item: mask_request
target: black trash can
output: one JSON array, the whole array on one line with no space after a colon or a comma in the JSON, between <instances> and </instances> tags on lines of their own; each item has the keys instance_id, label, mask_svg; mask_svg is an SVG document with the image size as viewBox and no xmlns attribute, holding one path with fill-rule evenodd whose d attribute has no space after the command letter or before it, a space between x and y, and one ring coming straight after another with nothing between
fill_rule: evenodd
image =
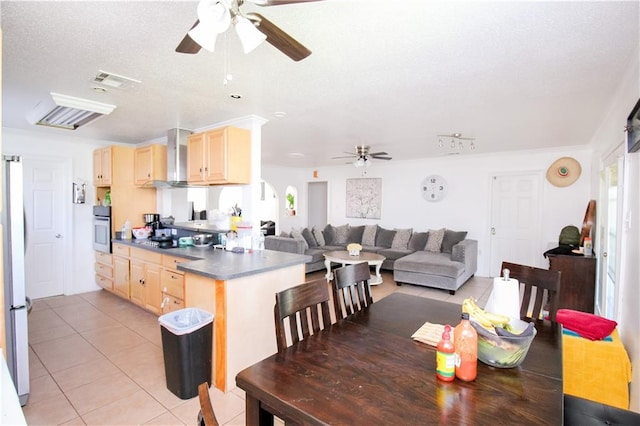
<instances>
[{"instance_id":1,"label":"black trash can","mask_svg":"<svg viewBox=\"0 0 640 426\"><path fill-rule=\"evenodd\" d=\"M213 314L197 308L187 308L168 313L159 317L159 322L161 326L162 341L166 381L167 387L173 394L182 399L188 399L198 395L198 384L205 382L211 384Z\"/></svg>"}]
</instances>

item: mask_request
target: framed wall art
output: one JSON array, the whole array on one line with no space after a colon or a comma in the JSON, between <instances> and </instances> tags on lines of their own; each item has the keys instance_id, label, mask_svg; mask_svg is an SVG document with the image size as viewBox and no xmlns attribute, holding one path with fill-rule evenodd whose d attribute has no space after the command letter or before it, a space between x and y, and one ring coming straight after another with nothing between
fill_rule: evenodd
<instances>
[{"instance_id":1,"label":"framed wall art","mask_svg":"<svg viewBox=\"0 0 640 426\"><path fill-rule=\"evenodd\" d=\"M346 180L346 217L356 218L377 219L381 219L381 178L355 178Z\"/></svg>"}]
</instances>

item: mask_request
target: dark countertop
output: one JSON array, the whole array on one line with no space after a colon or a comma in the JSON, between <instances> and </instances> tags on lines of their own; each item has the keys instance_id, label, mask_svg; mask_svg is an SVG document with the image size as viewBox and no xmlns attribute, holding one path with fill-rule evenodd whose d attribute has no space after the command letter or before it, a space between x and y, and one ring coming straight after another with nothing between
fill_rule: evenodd
<instances>
[{"instance_id":1,"label":"dark countertop","mask_svg":"<svg viewBox=\"0 0 640 426\"><path fill-rule=\"evenodd\" d=\"M166 226L169 228L173 228L206 233L210 233L214 232L219 233L226 233L230 231L228 230L220 229L214 226L205 220L197 220L199 221L179 222Z\"/></svg>"},{"instance_id":2,"label":"dark countertop","mask_svg":"<svg viewBox=\"0 0 640 426\"><path fill-rule=\"evenodd\" d=\"M262 273L308 262L311 258L307 255L301 255L271 250L254 251L245 253L235 253L211 247L203 248L197 248L193 247L164 249L147 246L132 242L136 240L113 240L113 242L168 255L186 258L194 261L177 264L178 270L196 274L219 280L228 280Z\"/></svg>"}]
</instances>

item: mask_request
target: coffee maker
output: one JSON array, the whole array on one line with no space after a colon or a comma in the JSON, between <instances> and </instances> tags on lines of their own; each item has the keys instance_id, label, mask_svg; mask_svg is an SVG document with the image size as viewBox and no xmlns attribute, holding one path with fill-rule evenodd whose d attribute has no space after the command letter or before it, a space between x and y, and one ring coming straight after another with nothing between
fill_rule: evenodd
<instances>
[{"instance_id":1,"label":"coffee maker","mask_svg":"<svg viewBox=\"0 0 640 426\"><path fill-rule=\"evenodd\" d=\"M155 235L155 231L162 228L160 220L160 214L154 213L148 213L143 215L143 219L145 223L145 226L150 228L152 231L152 236Z\"/></svg>"}]
</instances>

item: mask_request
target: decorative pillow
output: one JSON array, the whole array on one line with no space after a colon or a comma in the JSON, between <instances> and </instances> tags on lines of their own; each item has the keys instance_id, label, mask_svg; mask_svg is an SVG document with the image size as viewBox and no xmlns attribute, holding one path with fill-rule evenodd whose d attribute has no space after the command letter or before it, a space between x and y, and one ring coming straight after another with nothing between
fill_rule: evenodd
<instances>
[{"instance_id":1,"label":"decorative pillow","mask_svg":"<svg viewBox=\"0 0 640 426\"><path fill-rule=\"evenodd\" d=\"M426 245L425 250L431 252L441 252L441 247L445 232L445 228L438 229L440 230L435 230L429 229L428 234L427 244Z\"/></svg>"},{"instance_id":2,"label":"decorative pillow","mask_svg":"<svg viewBox=\"0 0 640 426\"><path fill-rule=\"evenodd\" d=\"M380 227L376 235L376 246L381 247L390 248L394 237L397 231L393 230L388 230Z\"/></svg>"},{"instance_id":3,"label":"decorative pillow","mask_svg":"<svg viewBox=\"0 0 640 426\"><path fill-rule=\"evenodd\" d=\"M281 231L279 235L281 237L291 238L291 237L290 233L284 232L286 231Z\"/></svg>"},{"instance_id":4,"label":"decorative pillow","mask_svg":"<svg viewBox=\"0 0 640 426\"><path fill-rule=\"evenodd\" d=\"M301 233L303 238L305 239L309 248L317 247L319 245L318 244L315 238L312 233L308 228L304 228Z\"/></svg>"},{"instance_id":5,"label":"decorative pillow","mask_svg":"<svg viewBox=\"0 0 640 426\"><path fill-rule=\"evenodd\" d=\"M291 232L291 237L297 240L300 240L304 242L305 248L306 249L310 248L309 247L307 242L303 236L302 237L302 232L301 230L297 228L293 228Z\"/></svg>"},{"instance_id":6,"label":"decorative pillow","mask_svg":"<svg viewBox=\"0 0 640 426\"><path fill-rule=\"evenodd\" d=\"M331 224L327 224L324 229L323 232L324 239L325 241L325 245L332 245L334 244L335 236L335 228Z\"/></svg>"},{"instance_id":7,"label":"decorative pillow","mask_svg":"<svg viewBox=\"0 0 640 426\"><path fill-rule=\"evenodd\" d=\"M428 232L413 232L408 244L408 249L415 251L420 251L424 250L427 242L428 236Z\"/></svg>"},{"instance_id":8,"label":"decorative pillow","mask_svg":"<svg viewBox=\"0 0 640 426\"><path fill-rule=\"evenodd\" d=\"M465 231L460 231L458 232L450 230L446 230L443 238L441 250L444 253L452 253L453 246L464 240L466 238L467 232Z\"/></svg>"},{"instance_id":9,"label":"decorative pillow","mask_svg":"<svg viewBox=\"0 0 640 426\"><path fill-rule=\"evenodd\" d=\"M316 229L314 226L312 229L312 233L315 238L318 245L319 246L324 246L325 244L325 240L323 235L322 230Z\"/></svg>"},{"instance_id":10,"label":"decorative pillow","mask_svg":"<svg viewBox=\"0 0 640 426\"><path fill-rule=\"evenodd\" d=\"M360 226L356 226L350 227L349 228L347 239L347 243L359 243L362 241L362 237L365 227L364 225Z\"/></svg>"},{"instance_id":11,"label":"decorative pillow","mask_svg":"<svg viewBox=\"0 0 640 426\"><path fill-rule=\"evenodd\" d=\"M333 245L345 245L349 242L347 241L349 230L349 224L345 224L345 225L334 227L335 233L335 237L333 243Z\"/></svg>"},{"instance_id":12,"label":"decorative pillow","mask_svg":"<svg viewBox=\"0 0 640 426\"><path fill-rule=\"evenodd\" d=\"M407 249L408 243L411 237L412 232L412 228L407 229L395 229L396 233L392 241L391 248L394 249Z\"/></svg>"},{"instance_id":13,"label":"decorative pillow","mask_svg":"<svg viewBox=\"0 0 640 426\"><path fill-rule=\"evenodd\" d=\"M377 223L374 225L365 225L361 241L363 246L375 246L375 242L376 234L378 227Z\"/></svg>"}]
</instances>

